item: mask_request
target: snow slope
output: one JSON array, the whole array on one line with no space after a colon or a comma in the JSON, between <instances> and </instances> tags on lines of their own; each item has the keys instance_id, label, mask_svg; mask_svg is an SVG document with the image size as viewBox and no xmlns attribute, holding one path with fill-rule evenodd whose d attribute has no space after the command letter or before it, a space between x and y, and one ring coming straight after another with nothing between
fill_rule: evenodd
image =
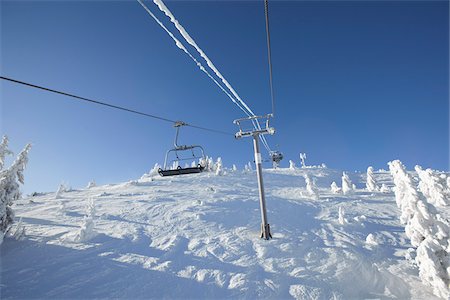
<instances>
[{"instance_id":1,"label":"snow slope","mask_svg":"<svg viewBox=\"0 0 450 300\"><path fill-rule=\"evenodd\" d=\"M226 170L224 176L217 176L212 172L174 177L145 176L139 180L60 193L58 200L53 192L21 200L13 207L25 227L25 236L20 240L6 239L1 246L1 298L222 298L226 297L247 298L345 299L352 298L410 298L435 299L431 289L420 281L417 268L411 259L405 259L411 246L399 221L400 212L396 205L393 193L369 192L365 189L365 173L348 173L357 190L345 195L332 193L330 187L333 180L340 184L342 173L331 169L316 168L264 170L268 212L273 238L269 241L259 239L260 215L255 171L247 172ZM388 172L374 172L374 177L379 185L393 186L392 179ZM307 191L305 180L309 176L315 183L319 198ZM93 220L94 232L80 233L91 225Z\"/></svg>"}]
</instances>

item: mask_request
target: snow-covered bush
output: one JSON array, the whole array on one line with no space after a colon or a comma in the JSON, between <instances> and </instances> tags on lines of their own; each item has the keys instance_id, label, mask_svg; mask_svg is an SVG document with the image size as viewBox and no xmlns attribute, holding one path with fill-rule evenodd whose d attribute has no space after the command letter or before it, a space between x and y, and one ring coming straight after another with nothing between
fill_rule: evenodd
<instances>
[{"instance_id":1,"label":"snow-covered bush","mask_svg":"<svg viewBox=\"0 0 450 300\"><path fill-rule=\"evenodd\" d=\"M333 181L330 187L331 188L331 192L334 194L338 194L341 193L342 189L339 187L338 186L336 183L336 182Z\"/></svg>"},{"instance_id":2,"label":"snow-covered bush","mask_svg":"<svg viewBox=\"0 0 450 300\"><path fill-rule=\"evenodd\" d=\"M290 160L289 161L289 165L290 163L289 169L294 170L296 168L295 163L294 161Z\"/></svg>"},{"instance_id":3,"label":"snow-covered bush","mask_svg":"<svg viewBox=\"0 0 450 300\"><path fill-rule=\"evenodd\" d=\"M342 191L344 195L349 194L353 192L354 188L354 186L351 181L349 177L346 172L343 172L342 179Z\"/></svg>"},{"instance_id":4,"label":"snow-covered bush","mask_svg":"<svg viewBox=\"0 0 450 300\"><path fill-rule=\"evenodd\" d=\"M319 193L317 188L315 184L315 180L311 178L312 177L308 174L304 174L304 176L306 184L306 188L308 195L314 199L319 199Z\"/></svg>"},{"instance_id":5,"label":"snow-covered bush","mask_svg":"<svg viewBox=\"0 0 450 300\"><path fill-rule=\"evenodd\" d=\"M300 153L300 157L302 168L305 168L306 166L305 162L306 158L306 153Z\"/></svg>"},{"instance_id":6,"label":"snow-covered bush","mask_svg":"<svg viewBox=\"0 0 450 300\"><path fill-rule=\"evenodd\" d=\"M88 198L88 203L86 207L85 215L82 223L75 239L78 242L82 242L87 241L95 236L94 227L94 220L96 211L95 206L95 202L94 198Z\"/></svg>"},{"instance_id":7,"label":"snow-covered bush","mask_svg":"<svg viewBox=\"0 0 450 300\"><path fill-rule=\"evenodd\" d=\"M446 181L437 174L430 169L423 170L420 166L416 165L415 169L420 179L419 186L420 192L427 198L428 202L432 204L437 207L444 207L450 204L450 199L447 198L446 193Z\"/></svg>"},{"instance_id":8,"label":"snow-covered bush","mask_svg":"<svg viewBox=\"0 0 450 300\"><path fill-rule=\"evenodd\" d=\"M3 240L4 233L7 233L14 220L14 213L11 207L14 201L20 199L21 195L19 184L24 184L24 177L23 173L28 161L28 153L31 148L30 144L26 145L9 168L4 170L2 169L4 165L4 156L11 153L7 148L8 139L4 136L2 143L2 156L0 159L2 162L0 170L0 244Z\"/></svg>"},{"instance_id":9,"label":"snow-covered bush","mask_svg":"<svg viewBox=\"0 0 450 300\"><path fill-rule=\"evenodd\" d=\"M450 266L450 246L449 242L450 232L450 226L449 221L442 218L433 204L427 202L423 196L415 188L412 179L399 159L388 163L391 175L393 176L395 186L394 191L397 205L401 210L400 221L405 225L405 233L410 239L413 246L417 248L417 255L415 260L419 268L419 275L423 282L431 286L436 295L445 299L450 298L450 280L449 276Z\"/></svg>"},{"instance_id":10,"label":"snow-covered bush","mask_svg":"<svg viewBox=\"0 0 450 300\"><path fill-rule=\"evenodd\" d=\"M366 187L369 192L374 192L379 190L379 187L378 187L374 177L373 171L373 167L369 166L367 169L366 178Z\"/></svg>"}]
</instances>

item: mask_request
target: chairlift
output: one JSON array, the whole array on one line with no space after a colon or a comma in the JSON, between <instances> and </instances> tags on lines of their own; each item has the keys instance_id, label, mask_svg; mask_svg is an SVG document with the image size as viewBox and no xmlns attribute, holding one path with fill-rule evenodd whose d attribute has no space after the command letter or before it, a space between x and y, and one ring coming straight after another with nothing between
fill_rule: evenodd
<instances>
[{"instance_id":1,"label":"chairlift","mask_svg":"<svg viewBox=\"0 0 450 300\"><path fill-rule=\"evenodd\" d=\"M190 160L195 161L199 160L201 161L205 161L205 157L203 147L196 145L178 145L178 139L180 127L187 125L187 124L181 121L177 121L174 125L176 129L176 133L174 143L174 147L166 152L164 164L164 168L159 168L158 173L162 176L169 176L199 173L203 171L205 167L200 163L193 167L186 167L184 168L179 165L181 161L188 161ZM192 155L180 157L179 152L188 152L190 151ZM193 150L199 149L201 154L200 156ZM170 161L169 159L169 154L173 157Z\"/></svg>"},{"instance_id":2,"label":"chairlift","mask_svg":"<svg viewBox=\"0 0 450 300\"><path fill-rule=\"evenodd\" d=\"M271 159L274 168L278 168L280 161L284 158L283 154L279 151L272 151L268 154L270 154Z\"/></svg>"}]
</instances>

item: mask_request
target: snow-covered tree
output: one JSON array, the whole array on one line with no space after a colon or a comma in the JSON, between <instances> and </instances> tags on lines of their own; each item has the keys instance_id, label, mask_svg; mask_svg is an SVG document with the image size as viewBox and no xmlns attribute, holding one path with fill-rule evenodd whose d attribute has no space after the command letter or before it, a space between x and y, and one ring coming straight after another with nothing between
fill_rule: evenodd
<instances>
[{"instance_id":1,"label":"snow-covered tree","mask_svg":"<svg viewBox=\"0 0 450 300\"><path fill-rule=\"evenodd\" d=\"M420 190L430 203L437 207L444 207L450 204L450 199L447 198L446 193L446 181L437 174L436 174L430 169L423 170L420 166L416 165L415 168L420 180L419 185Z\"/></svg>"},{"instance_id":2,"label":"snow-covered tree","mask_svg":"<svg viewBox=\"0 0 450 300\"><path fill-rule=\"evenodd\" d=\"M151 176L155 176L159 174L158 172L161 167L158 163L155 163L154 167L150 170L148 175Z\"/></svg>"},{"instance_id":3,"label":"snow-covered tree","mask_svg":"<svg viewBox=\"0 0 450 300\"><path fill-rule=\"evenodd\" d=\"M235 172L237 171L237 168L235 164L233 164L232 167L232 171Z\"/></svg>"},{"instance_id":4,"label":"snow-covered tree","mask_svg":"<svg viewBox=\"0 0 450 300\"><path fill-rule=\"evenodd\" d=\"M28 154L31 147L29 143L20 153L11 166L7 169L0 171L0 241L3 241L3 236L9 229L14 219L14 213L11 207L14 201L20 199L21 195L19 183L24 185L24 177L23 173L28 161Z\"/></svg>"},{"instance_id":5,"label":"snow-covered tree","mask_svg":"<svg viewBox=\"0 0 450 300\"><path fill-rule=\"evenodd\" d=\"M144 180L147 179L154 180L151 178L160 174L158 172L161 167L158 163L155 163L155 164L151 170L147 173L144 173L141 177L140 179Z\"/></svg>"},{"instance_id":6,"label":"snow-covered tree","mask_svg":"<svg viewBox=\"0 0 450 300\"><path fill-rule=\"evenodd\" d=\"M300 153L300 157L302 168L305 168L306 166L305 162L306 158L306 153Z\"/></svg>"},{"instance_id":7,"label":"snow-covered tree","mask_svg":"<svg viewBox=\"0 0 450 300\"><path fill-rule=\"evenodd\" d=\"M341 207L343 206L339 206L338 213L338 220L339 224L344 225L348 223L347 219L345 217L345 212L343 208Z\"/></svg>"},{"instance_id":8,"label":"snow-covered tree","mask_svg":"<svg viewBox=\"0 0 450 300\"><path fill-rule=\"evenodd\" d=\"M380 192L384 193L388 193L391 192L390 188L385 184L383 183L380 189Z\"/></svg>"},{"instance_id":9,"label":"snow-covered tree","mask_svg":"<svg viewBox=\"0 0 450 300\"><path fill-rule=\"evenodd\" d=\"M449 221L442 217L437 211L435 206L425 200L423 196L416 189L411 176L407 173L405 168L399 159L388 163L391 174L395 185L394 190L396 202L401 211L400 221L405 225L405 233L410 240L412 245L417 248L417 254L415 260L419 268L419 275L423 282L431 286L436 295L445 299L450 299L450 280L449 276L450 264L450 226Z\"/></svg>"},{"instance_id":10,"label":"snow-covered tree","mask_svg":"<svg viewBox=\"0 0 450 300\"><path fill-rule=\"evenodd\" d=\"M338 194L341 193L342 189L339 187L338 186L336 183L336 182L333 181L330 187L331 188L331 192L334 194Z\"/></svg>"},{"instance_id":11,"label":"snow-covered tree","mask_svg":"<svg viewBox=\"0 0 450 300\"><path fill-rule=\"evenodd\" d=\"M202 159L201 158L200 165L202 165L205 169L205 171L215 171L215 166L213 158L207 156L206 158Z\"/></svg>"},{"instance_id":12,"label":"snow-covered tree","mask_svg":"<svg viewBox=\"0 0 450 300\"><path fill-rule=\"evenodd\" d=\"M58 208L60 213L64 215L66 211L67 207L66 209L66 202L64 200L60 199Z\"/></svg>"},{"instance_id":13,"label":"snow-covered tree","mask_svg":"<svg viewBox=\"0 0 450 300\"><path fill-rule=\"evenodd\" d=\"M12 155L13 153L8 149L8 145L9 141L8 137L5 135L4 137L3 135L2 141L0 144L0 170L2 170L5 162L5 159L6 155Z\"/></svg>"},{"instance_id":14,"label":"snow-covered tree","mask_svg":"<svg viewBox=\"0 0 450 300\"><path fill-rule=\"evenodd\" d=\"M176 170L179 166L179 161L177 160L175 161L173 161L172 164L171 168L172 170Z\"/></svg>"},{"instance_id":15,"label":"snow-covered tree","mask_svg":"<svg viewBox=\"0 0 450 300\"><path fill-rule=\"evenodd\" d=\"M65 185L64 184L60 184L56 192L55 193L55 199L60 199L63 193L67 191L67 189Z\"/></svg>"},{"instance_id":16,"label":"snow-covered tree","mask_svg":"<svg viewBox=\"0 0 450 300\"><path fill-rule=\"evenodd\" d=\"M81 242L87 241L93 237L95 236L94 227L94 220L96 211L95 204L95 200L94 198L90 198L89 197L87 207L86 205L85 215L77 235L75 239L76 241Z\"/></svg>"},{"instance_id":17,"label":"snow-covered tree","mask_svg":"<svg viewBox=\"0 0 450 300\"><path fill-rule=\"evenodd\" d=\"M223 165L221 157L218 157L218 158L215 164L215 174L219 176L219 175L223 175Z\"/></svg>"},{"instance_id":18,"label":"snow-covered tree","mask_svg":"<svg viewBox=\"0 0 450 300\"><path fill-rule=\"evenodd\" d=\"M351 181L347 173L345 172L343 172L342 181L342 191L344 195L349 194L353 192L354 188L354 186Z\"/></svg>"},{"instance_id":19,"label":"snow-covered tree","mask_svg":"<svg viewBox=\"0 0 450 300\"><path fill-rule=\"evenodd\" d=\"M375 180L373 172L373 167L369 166L367 169L366 184L367 190L370 192L378 191L379 189Z\"/></svg>"},{"instance_id":20,"label":"snow-covered tree","mask_svg":"<svg viewBox=\"0 0 450 300\"><path fill-rule=\"evenodd\" d=\"M296 166L295 167L295 162L291 160L289 160L289 164L290 164L289 168L292 170L295 170Z\"/></svg>"},{"instance_id":21,"label":"snow-covered tree","mask_svg":"<svg viewBox=\"0 0 450 300\"><path fill-rule=\"evenodd\" d=\"M87 186L87 190L88 189L95 187L96 187L96 183L95 180L93 180L89 182Z\"/></svg>"},{"instance_id":22,"label":"snow-covered tree","mask_svg":"<svg viewBox=\"0 0 450 300\"><path fill-rule=\"evenodd\" d=\"M308 193L308 195L314 199L319 199L319 192L315 184L315 180L311 178L312 177L308 174L304 174L304 176L306 184L306 189Z\"/></svg>"},{"instance_id":23,"label":"snow-covered tree","mask_svg":"<svg viewBox=\"0 0 450 300\"><path fill-rule=\"evenodd\" d=\"M253 170L252 167L251 163L249 161L244 167L244 171L247 172L251 172Z\"/></svg>"}]
</instances>

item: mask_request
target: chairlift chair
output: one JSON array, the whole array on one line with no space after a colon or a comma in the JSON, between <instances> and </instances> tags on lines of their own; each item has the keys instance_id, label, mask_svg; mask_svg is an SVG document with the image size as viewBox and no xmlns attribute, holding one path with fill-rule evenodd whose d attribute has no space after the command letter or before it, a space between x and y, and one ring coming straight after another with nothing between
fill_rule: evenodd
<instances>
[{"instance_id":1,"label":"chairlift chair","mask_svg":"<svg viewBox=\"0 0 450 300\"><path fill-rule=\"evenodd\" d=\"M271 159L274 168L278 168L280 161L284 158L283 154L279 151L271 151L270 154Z\"/></svg>"},{"instance_id":2,"label":"chairlift chair","mask_svg":"<svg viewBox=\"0 0 450 300\"><path fill-rule=\"evenodd\" d=\"M201 159L204 162L205 158L203 147L196 145L178 145L178 138L180 127L187 125L187 124L181 121L177 121L174 125L176 129L176 133L174 143L174 148L170 149L166 152L164 164L164 168L159 168L158 173L162 176L169 176L199 173L203 171L205 167L200 163L193 167L188 167L184 168L179 165L180 161L195 160ZM193 156L181 158L178 154L180 152L185 152L190 150ZM169 161L168 159L170 154L175 154L175 158ZM199 149L201 154L200 156L195 154L194 149ZM176 168L170 168L169 165L176 165Z\"/></svg>"}]
</instances>

